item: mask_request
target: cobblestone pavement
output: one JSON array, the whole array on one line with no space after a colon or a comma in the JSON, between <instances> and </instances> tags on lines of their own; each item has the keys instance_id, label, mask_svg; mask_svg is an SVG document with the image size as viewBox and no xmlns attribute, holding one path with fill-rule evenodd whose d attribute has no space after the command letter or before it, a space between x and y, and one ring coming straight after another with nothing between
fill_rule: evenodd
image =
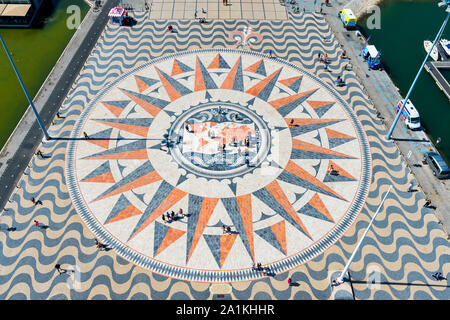
<instances>
[{"instance_id":1,"label":"cobblestone pavement","mask_svg":"<svg viewBox=\"0 0 450 320\"><path fill-rule=\"evenodd\" d=\"M1 237L0 268L0 299L211 299L222 293L233 299L331 299L347 293L339 288L330 289L330 275L342 269L377 208L390 184L394 187L350 269L354 299L449 299L448 280L437 281L430 274L439 271L447 278L449 273L449 244L432 211L423 207L425 197L419 192L407 192L411 177L394 144L384 141L385 127L376 116L376 111L363 92L354 73L344 70L345 60L340 59L340 49L322 16L309 13L289 16L289 20L213 20L205 24L192 20L150 20L146 12L133 12L137 24L131 28L108 25L59 111L62 116L49 128L50 134L61 138L39 145L44 157L35 156L19 183L0 218ZM89 157L102 149L89 149L82 135L83 130L78 120L89 114L90 105L107 86L116 84L125 73L151 78L148 74L136 73L136 68L145 68L149 60L184 51L193 52L200 49L197 56L206 69L183 60L186 66L202 74L203 81L195 81L197 88L213 84L206 79L210 73L207 65L218 52L208 57L205 49L234 49L223 53L224 60L232 68L238 56L253 56L267 61L267 75L255 75L254 86L264 92L276 68L288 61L299 72L314 76L316 82L337 92L336 99L348 104L364 130L370 147L372 176L366 202L361 212L336 243L306 262L295 263L273 275L225 280L217 284L196 281L194 277L186 279L162 267L154 272L142 267L139 260L129 262L116 254L117 247L113 241L108 249L100 252L95 245L95 237L105 238L106 229L87 228L71 201L73 194L66 183L71 167L65 163L69 145L80 145ZM275 226L281 219L270 225L256 227L253 236L265 248L277 246L286 253L279 230ZM172 73L173 59L159 78L165 89L174 95L182 89ZM145 105L137 94L150 95L151 85L134 80L133 85L122 89L135 92L128 97L137 105ZM209 244L217 243L228 246L218 238L198 245L197 250L204 250L210 262L227 267L227 260L213 254ZM262 38L237 50L238 40L229 34L239 30L242 39L249 27ZM315 208L331 208L324 190L338 191L333 182L323 178L317 193L324 204ZM170 250L177 241L163 236L152 244L151 249L164 253L160 247L165 240L164 250ZM328 129L355 137L341 128L331 126L313 129L321 135ZM86 165L80 180L85 179L100 162L92 161ZM111 186L103 188L79 189L92 198ZM316 57L321 53L327 53L330 62L326 71ZM113 172L115 182L126 164L119 161ZM357 180L358 172L333 159ZM250 230L245 226L232 237L242 239ZM292 95L294 79L284 82L287 93ZM346 85L338 88L333 84L338 76L343 76ZM187 227L177 229L200 237L201 233ZM258 231L270 226L276 238ZM54 264L73 271L59 275ZM115 202L105 206L102 219L106 218ZM134 111L134 119L153 117ZM296 199L289 196L286 208L295 204ZM93 133L109 129L100 123ZM244 87L254 93L256 89L244 81ZM112 112L121 106L106 103ZM289 286L287 280L290 276L297 286ZM43 202L35 205L30 201L33 197ZM328 166L330 159L321 159L320 163ZM169 23L177 32L167 32ZM308 102L302 101L302 108L308 110ZM297 93L306 92L301 83ZM301 144L314 142L311 136ZM255 66L249 69L256 74L259 68ZM139 223L140 216L129 217ZM107 119L98 113L95 119ZM41 227L35 225L34 219L42 223ZM328 151L341 149L326 146ZM299 114L284 118L301 118ZM214 83L223 83L213 76ZM161 227L171 228L160 221ZM273 55L272 60L268 56L270 49ZM297 106L292 112L302 111ZM251 61L245 57L248 68ZM125 100L126 95L115 97ZM283 76L280 81L291 79ZM297 215L305 222L304 215ZM147 203L152 199L142 199ZM111 120L114 113L108 115Z\"/></svg>"}]
</instances>

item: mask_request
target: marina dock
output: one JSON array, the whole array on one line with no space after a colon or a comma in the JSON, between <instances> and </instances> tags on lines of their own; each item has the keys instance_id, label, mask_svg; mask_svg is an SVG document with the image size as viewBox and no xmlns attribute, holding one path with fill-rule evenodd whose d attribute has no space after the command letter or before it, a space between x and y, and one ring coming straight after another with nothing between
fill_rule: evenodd
<instances>
[{"instance_id":1,"label":"marina dock","mask_svg":"<svg viewBox=\"0 0 450 320\"><path fill-rule=\"evenodd\" d=\"M450 60L446 60L448 61L427 62L425 66L426 71L433 77L437 84L440 89L446 94L450 101L450 86L448 82L439 70L440 69L450 69Z\"/></svg>"}]
</instances>

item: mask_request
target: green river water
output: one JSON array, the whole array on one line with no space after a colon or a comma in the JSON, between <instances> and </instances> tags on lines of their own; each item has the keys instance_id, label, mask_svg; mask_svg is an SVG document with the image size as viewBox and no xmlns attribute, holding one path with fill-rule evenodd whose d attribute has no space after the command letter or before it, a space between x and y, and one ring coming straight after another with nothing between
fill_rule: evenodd
<instances>
[{"instance_id":1,"label":"green river water","mask_svg":"<svg viewBox=\"0 0 450 320\"><path fill-rule=\"evenodd\" d=\"M45 21L42 27L23 29L0 29L1 34L12 56L14 62L31 97L35 96L44 81L60 56L76 30L67 29L66 21L73 12L67 13L68 6L73 5L79 6L82 19L89 10L89 6L82 0L59 0L56 4L51 14ZM0 109L1 113L0 122L0 148L3 146L28 107L28 103L5 52L0 44Z\"/></svg>"},{"instance_id":2,"label":"green river water","mask_svg":"<svg viewBox=\"0 0 450 320\"><path fill-rule=\"evenodd\" d=\"M422 42L427 39L433 41L446 16L445 10L437 6L438 1L426 0L409 1L405 0L384 0L381 6L381 29L368 30L366 26L366 18L361 19L359 26L363 28L366 35L371 35L370 44L374 44L382 52L381 59L390 76L400 91L402 96L405 97L426 55ZM430 74L424 68L410 97L420 114L422 124L431 140L435 143L437 138L441 137L441 142L435 145L450 165L450 103L447 97L437 86ZM450 23L448 23L444 31L443 38L450 39ZM445 76L449 79L450 77L446 72Z\"/></svg>"}]
</instances>

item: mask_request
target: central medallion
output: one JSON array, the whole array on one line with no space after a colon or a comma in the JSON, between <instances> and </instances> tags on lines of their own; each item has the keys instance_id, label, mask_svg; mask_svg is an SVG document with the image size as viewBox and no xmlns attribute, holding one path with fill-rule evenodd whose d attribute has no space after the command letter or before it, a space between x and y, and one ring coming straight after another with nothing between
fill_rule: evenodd
<instances>
[{"instance_id":1,"label":"central medallion","mask_svg":"<svg viewBox=\"0 0 450 320\"><path fill-rule=\"evenodd\" d=\"M219 179L236 177L251 171L265 160L270 149L270 131L265 121L253 111L241 105L224 102L210 102L190 109L185 112L174 121L169 131L168 138L168 147L174 160L189 172L201 177Z\"/></svg>"}]
</instances>

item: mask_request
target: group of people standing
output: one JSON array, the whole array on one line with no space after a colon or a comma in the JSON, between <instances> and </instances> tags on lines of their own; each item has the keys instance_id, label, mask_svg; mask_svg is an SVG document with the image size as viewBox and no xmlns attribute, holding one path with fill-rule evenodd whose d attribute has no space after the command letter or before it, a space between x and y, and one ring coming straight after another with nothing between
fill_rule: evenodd
<instances>
[{"instance_id":1,"label":"group of people standing","mask_svg":"<svg viewBox=\"0 0 450 320\"><path fill-rule=\"evenodd\" d=\"M166 222L170 222L174 221L180 217L182 217L184 216L182 208L181 207L177 213L173 212L175 211L168 212L167 213L162 215L162 219L166 224Z\"/></svg>"}]
</instances>

